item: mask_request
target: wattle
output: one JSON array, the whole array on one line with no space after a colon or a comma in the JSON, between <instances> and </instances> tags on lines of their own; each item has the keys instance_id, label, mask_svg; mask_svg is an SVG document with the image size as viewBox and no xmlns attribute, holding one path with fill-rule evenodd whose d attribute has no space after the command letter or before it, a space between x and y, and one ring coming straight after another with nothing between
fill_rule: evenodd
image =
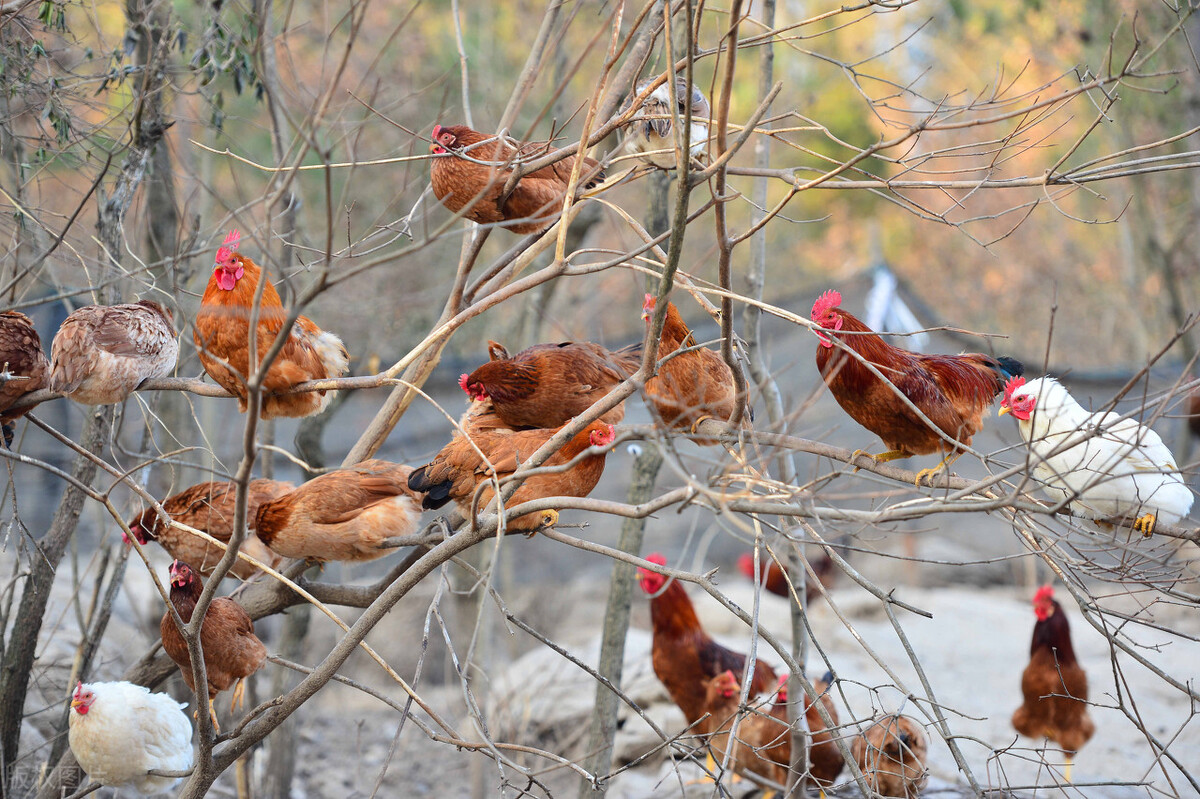
<instances>
[{"instance_id":1,"label":"wattle","mask_svg":"<svg viewBox=\"0 0 1200 799\"><path fill-rule=\"evenodd\" d=\"M215 273L216 280L219 288L226 291L232 291L235 287L238 281L244 275L244 268L240 267L234 272L230 272L222 268Z\"/></svg>"}]
</instances>

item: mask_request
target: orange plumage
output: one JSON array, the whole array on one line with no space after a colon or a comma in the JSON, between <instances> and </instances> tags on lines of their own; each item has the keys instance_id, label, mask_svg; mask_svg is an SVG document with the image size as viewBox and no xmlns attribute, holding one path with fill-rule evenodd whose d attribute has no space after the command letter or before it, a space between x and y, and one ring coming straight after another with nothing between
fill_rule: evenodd
<instances>
[{"instance_id":1,"label":"orange plumage","mask_svg":"<svg viewBox=\"0 0 1200 799\"><path fill-rule=\"evenodd\" d=\"M565 342L557 344L539 344L511 356L497 342L488 342L492 359L460 379L460 386L474 400L491 399L496 417L514 429L559 427L591 406L640 367L641 345L637 344L614 352L591 342ZM623 402L601 415L601 421L616 425L625 416Z\"/></svg>"},{"instance_id":2,"label":"orange plumage","mask_svg":"<svg viewBox=\"0 0 1200 799\"><path fill-rule=\"evenodd\" d=\"M209 376L238 399L241 413L247 410L246 381L250 373L249 352L249 324L258 283L263 277L261 268L248 257L235 252L241 234L232 231L218 251L214 271L205 290L195 323L194 338L201 362ZM349 369L347 352L338 336L322 330L306 317L300 315L288 334L287 342L271 365L263 383L262 418L308 416L322 411L333 396L326 390L285 394L280 393L306 381L340 377ZM256 330L256 369L280 332L288 315L275 288L268 279L263 289Z\"/></svg>"},{"instance_id":3,"label":"orange plumage","mask_svg":"<svg viewBox=\"0 0 1200 799\"><path fill-rule=\"evenodd\" d=\"M559 214L576 156L569 156L524 176L505 198L504 189L514 166L544 157L555 149L549 142L524 143L479 133L464 125L446 126L435 125L432 134L431 184L436 197L450 210L480 224L510 223L503 226L517 234L537 233L552 224ZM604 170L596 160L585 157L578 185L580 189L592 188L603 180Z\"/></svg>"},{"instance_id":4,"label":"orange plumage","mask_svg":"<svg viewBox=\"0 0 1200 799\"><path fill-rule=\"evenodd\" d=\"M690 599L681 584L674 580L664 587L668 579L657 573L639 567L637 578L642 590L651 596L650 605L653 637L652 642L652 662L655 673L691 725L704 714L708 681L727 669L741 676L745 671L747 656L729 649L714 641L701 626ZM757 659L749 695L753 697L777 687L778 679L774 669ZM651 564L666 565L666 558L657 552L646 557Z\"/></svg>"},{"instance_id":5,"label":"orange plumage","mask_svg":"<svg viewBox=\"0 0 1200 799\"><path fill-rule=\"evenodd\" d=\"M370 459L349 467L335 470L314 478L293 491L261 505L256 516L256 532L264 543L280 555L323 561L366 561L381 557L394 550L380 548L381 542L388 537L409 535L417 529L422 510L419 496L407 486L412 467L377 459Z\"/></svg>"},{"instance_id":6,"label":"orange plumage","mask_svg":"<svg viewBox=\"0 0 1200 799\"><path fill-rule=\"evenodd\" d=\"M657 353L659 364L657 375L646 382L645 393L664 425L670 428L692 430L707 417L728 421L736 409L737 393L733 373L719 353L704 347L679 354L667 361L662 360L679 350L697 346L695 339L674 303L669 302ZM656 305L656 297L646 293L642 317L649 324ZM707 445L719 443L710 439L696 439L696 444ZM751 418L751 410L747 407L743 423Z\"/></svg>"},{"instance_id":7,"label":"orange plumage","mask_svg":"<svg viewBox=\"0 0 1200 799\"><path fill-rule=\"evenodd\" d=\"M945 441L895 394L897 388L951 440L969 446L973 435L982 427L982 415L1002 390L1008 377L1023 374L1023 366L1013 359L972 353L954 356L917 354L888 344L853 315L839 307L841 294L830 290L815 301L810 318L826 330L817 333L820 342L816 354L817 365L834 398L854 420L881 438L890 451L878 457L883 460L936 453L952 453L957 447ZM877 368L893 385L881 381L868 368L831 342L834 337Z\"/></svg>"},{"instance_id":8,"label":"orange plumage","mask_svg":"<svg viewBox=\"0 0 1200 799\"><path fill-rule=\"evenodd\" d=\"M784 715L781 719L776 710L785 710L784 706L774 704L766 711L752 706L739 718L741 685L732 670L727 670L708 681L706 688L705 710L710 716L701 723L701 731L709 734L709 745L713 751L714 760L722 764L728 756L729 768L738 773L752 773L766 778L786 787L789 768L791 730Z\"/></svg>"},{"instance_id":9,"label":"orange plumage","mask_svg":"<svg viewBox=\"0 0 1200 799\"><path fill-rule=\"evenodd\" d=\"M172 519L204 532L225 543L229 542L233 534L236 498L236 486L229 481L214 481L194 485L162 501L161 505ZM150 540L156 541L174 558L192 565L207 577L224 554L224 550L190 533L164 522L154 508L148 508L129 523L130 530L143 546ZM255 515L261 504L291 491L295 487L290 483L256 478L248 484L246 520L249 530L253 531ZM272 567L280 563L280 558L263 544L253 533L249 531L239 550ZM257 566L238 558L226 575L247 579L258 572Z\"/></svg>"},{"instance_id":10,"label":"orange plumage","mask_svg":"<svg viewBox=\"0 0 1200 799\"><path fill-rule=\"evenodd\" d=\"M489 513L494 492L489 488L493 475L501 480L510 475L556 433L558 429L537 429L514 431L481 430L468 426L440 451L430 463L415 470L409 478L409 487L423 494L422 507L435 510L453 499L462 514L470 519L475 489L484 484L478 508ZM586 457L564 472L536 475L525 480L505 505L506 509L537 498L562 496L585 497L594 489L602 474L607 452ZM592 446L605 447L615 439L615 432L610 424L597 420L579 432L543 463L543 467L562 466ZM507 519L507 531L534 531L557 521L556 511L545 511ZM486 462L480 458L477 448L486 458Z\"/></svg>"},{"instance_id":11,"label":"orange plumage","mask_svg":"<svg viewBox=\"0 0 1200 799\"><path fill-rule=\"evenodd\" d=\"M218 693L236 684L232 703L235 710L240 701L244 687L242 680L256 672L265 662L267 650L254 633L253 623L246 611L233 599L218 596L209 604L200 632L207 682L207 694L211 713L213 700ZM170 600L183 622L189 623L203 588L200 577L188 564L175 559L170 568ZM168 610L160 624L163 649L180 668L185 683L195 692L190 655L185 640Z\"/></svg>"},{"instance_id":12,"label":"orange plumage","mask_svg":"<svg viewBox=\"0 0 1200 799\"><path fill-rule=\"evenodd\" d=\"M1058 744L1070 760L1095 732L1095 726L1088 713L1088 684L1086 674L1076 659L1067 618L1060 604L1055 600L1051 586L1044 586L1035 593L1033 604L1037 619L1031 641L1030 662L1023 671L1021 685L1024 702L1012 715L1012 724L1020 734L1037 739L1044 737Z\"/></svg>"},{"instance_id":13,"label":"orange plumage","mask_svg":"<svg viewBox=\"0 0 1200 799\"><path fill-rule=\"evenodd\" d=\"M917 799L929 779L925 764L928 748L927 738L922 727L909 717L892 713L876 721L854 740L851 750L870 787L882 796L903 799Z\"/></svg>"},{"instance_id":14,"label":"orange plumage","mask_svg":"<svg viewBox=\"0 0 1200 799\"><path fill-rule=\"evenodd\" d=\"M30 411L35 406L28 406L12 411L8 409L26 394L43 388L47 385L50 367L49 361L44 353L40 339L31 319L24 314L16 311L0 311L0 365L13 375L27 379L10 380L0 385L0 421L4 426L5 441L10 444L11 433L9 424Z\"/></svg>"}]
</instances>

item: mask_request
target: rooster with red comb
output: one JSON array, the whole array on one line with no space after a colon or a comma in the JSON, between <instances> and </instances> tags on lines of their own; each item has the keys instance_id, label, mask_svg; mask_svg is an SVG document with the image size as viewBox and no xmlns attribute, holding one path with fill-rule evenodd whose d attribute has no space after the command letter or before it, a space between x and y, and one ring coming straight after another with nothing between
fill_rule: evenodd
<instances>
[{"instance_id":1,"label":"rooster with red comb","mask_svg":"<svg viewBox=\"0 0 1200 799\"><path fill-rule=\"evenodd\" d=\"M983 413L1003 389L1006 379L1023 374L1024 366L1013 358L973 353L954 355L919 354L891 345L841 306L841 293L830 289L815 301L810 315L819 344L816 355L817 366L833 397L855 421L880 437L889 449L871 457L880 462L920 455L945 454L939 466L919 471L916 482L935 475L959 457L982 426Z\"/></svg>"}]
</instances>

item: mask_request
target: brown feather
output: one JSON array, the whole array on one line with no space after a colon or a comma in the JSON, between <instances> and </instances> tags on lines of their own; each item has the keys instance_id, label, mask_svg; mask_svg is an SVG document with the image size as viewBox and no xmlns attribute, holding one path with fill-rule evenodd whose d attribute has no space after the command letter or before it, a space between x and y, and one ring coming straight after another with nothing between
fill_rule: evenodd
<instances>
[{"instance_id":1,"label":"brown feather","mask_svg":"<svg viewBox=\"0 0 1200 799\"><path fill-rule=\"evenodd\" d=\"M1076 659L1070 635L1069 623L1059 602L1049 599L1053 609L1048 619L1036 621L1032 638L1030 662L1023 671L1021 685L1024 702L1013 714L1012 721L1014 727L1020 734L1037 739L1045 737L1058 744L1067 755L1074 755L1093 735L1095 726L1088 712L1088 683L1086 674Z\"/></svg>"},{"instance_id":2,"label":"brown feather","mask_svg":"<svg viewBox=\"0 0 1200 799\"><path fill-rule=\"evenodd\" d=\"M893 714L879 719L854 740L851 750L870 787L884 796L905 799L916 799L929 780L925 765L928 749L927 737L921 726L906 716Z\"/></svg>"},{"instance_id":3,"label":"brown feather","mask_svg":"<svg viewBox=\"0 0 1200 799\"><path fill-rule=\"evenodd\" d=\"M35 406L27 406L11 412L7 410L26 394L44 388L48 383L50 364L42 349L40 338L30 318L24 314L16 311L0 312L0 362L10 373L29 379L11 380L0 385L0 422L8 423L29 412Z\"/></svg>"}]
</instances>

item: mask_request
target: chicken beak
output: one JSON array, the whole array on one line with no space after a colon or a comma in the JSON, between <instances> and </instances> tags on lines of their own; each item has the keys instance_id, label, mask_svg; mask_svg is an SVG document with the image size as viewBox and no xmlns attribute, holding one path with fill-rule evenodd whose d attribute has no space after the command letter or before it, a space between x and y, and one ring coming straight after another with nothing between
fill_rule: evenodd
<instances>
[{"instance_id":1,"label":"chicken beak","mask_svg":"<svg viewBox=\"0 0 1200 799\"><path fill-rule=\"evenodd\" d=\"M71 709L75 709L84 704L82 700L73 698L70 705Z\"/></svg>"},{"instance_id":2,"label":"chicken beak","mask_svg":"<svg viewBox=\"0 0 1200 799\"><path fill-rule=\"evenodd\" d=\"M999 409L998 416L1003 416L1009 414L1011 410L1011 407L1007 405L1002 405Z\"/></svg>"}]
</instances>

